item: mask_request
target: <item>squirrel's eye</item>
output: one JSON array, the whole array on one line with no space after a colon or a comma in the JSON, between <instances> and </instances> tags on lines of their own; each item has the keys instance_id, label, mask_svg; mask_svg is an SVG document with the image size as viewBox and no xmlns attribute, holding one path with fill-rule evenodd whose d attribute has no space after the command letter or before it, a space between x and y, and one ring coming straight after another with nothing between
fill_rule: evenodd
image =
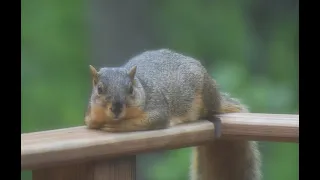
<instances>
[{"instance_id":1,"label":"squirrel's eye","mask_svg":"<svg viewBox=\"0 0 320 180\"><path fill-rule=\"evenodd\" d=\"M132 84L129 88L129 93L132 94L133 92L133 88Z\"/></svg>"},{"instance_id":2,"label":"squirrel's eye","mask_svg":"<svg viewBox=\"0 0 320 180\"><path fill-rule=\"evenodd\" d=\"M102 94L103 92L103 87L100 85L99 84L97 88L98 94Z\"/></svg>"}]
</instances>

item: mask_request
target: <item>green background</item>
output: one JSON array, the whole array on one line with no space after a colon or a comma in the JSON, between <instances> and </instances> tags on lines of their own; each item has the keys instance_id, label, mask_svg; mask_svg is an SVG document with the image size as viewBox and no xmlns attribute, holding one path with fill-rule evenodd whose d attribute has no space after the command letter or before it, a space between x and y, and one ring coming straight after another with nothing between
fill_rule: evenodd
<instances>
[{"instance_id":1,"label":"green background","mask_svg":"<svg viewBox=\"0 0 320 180\"><path fill-rule=\"evenodd\" d=\"M127 8L132 10L121 19L128 19L132 12L136 14L143 12L143 15L130 24L120 21L120 15L113 7L124 8L129 1L123 1L124 4L106 3L100 7L107 7L104 12L112 12L115 23L129 24L120 32L104 32L116 37L108 42L108 37L104 40L118 49L114 54L119 55L119 59L113 58L110 63L118 62L122 63L131 56L147 49L163 48L170 48L189 55L199 59L218 82L222 90L229 92L249 106L252 112L298 114L298 97L299 11L298 1L263 1L259 0L217 1L204 1L187 0L183 1L142 1ZM89 11L90 2L70 0L22 0L22 37L21 41L22 53L21 57L22 65L22 133L29 132L69 127L83 125L83 118L91 88L88 64L94 63L108 65L106 60L92 58L94 44L92 40L91 22L93 18L89 15L102 2L95 0L96 5ZM152 153L140 157L138 169L139 179L164 180L187 180L190 148L169 151ZM263 156L263 180L298 180L298 155L299 151L298 144L261 142L260 146ZM121 39L123 33L129 37L133 37L146 30L153 33L139 35L149 39L149 45L144 45L137 39ZM23 172L21 176L23 180L31 179L31 172ZM148 26L135 29L130 27L145 21ZM106 29L112 29L113 24L107 24ZM106 58L110 54L106 51ZM126 42L133 44L129 46Z\"/></svg>"}]
</instances>

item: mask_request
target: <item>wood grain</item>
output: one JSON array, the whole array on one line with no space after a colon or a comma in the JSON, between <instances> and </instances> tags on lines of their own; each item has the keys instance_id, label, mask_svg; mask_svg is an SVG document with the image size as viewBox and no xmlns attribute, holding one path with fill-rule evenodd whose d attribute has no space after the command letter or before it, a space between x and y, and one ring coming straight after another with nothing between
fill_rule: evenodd
<instances>
[{"instance_id":1,"label":"wood grain","mask_svg":"<svg viewBox=\"0 0 320 180\"><path fill-rule=\"evenodd\" d=\"M72 164L56 166L45 168L37 169L32 172L33 180L107 180L136 180L136 171L135 167L136 163L135 156L129 156L131 157L126 157L118 159L112 159L95 161L91 162Z\"/></svg>"},{"instance_id":2,"label":"wood grain","mask_svg":"<svg viewBox=\"0 0 320 180\"><path fill-rule=\"evenodd\" d=\"M168 129L139 132L117 133L108 133L95 130L90 130L84 127L78 127L47 131L21 134L21 169L31 169L48 166L54 166L61 163L83 162L91 160L129 155L156 150L173 149L194 146L214 140L214 125L206 120L193 123L180 125ZM222 138L242 139L260 141L294 142L298 142L299 136L299 115L275 114L243 113L233 113L231 114L225 114L220 116L222 121Z\"/></svg>"}]
</instances>

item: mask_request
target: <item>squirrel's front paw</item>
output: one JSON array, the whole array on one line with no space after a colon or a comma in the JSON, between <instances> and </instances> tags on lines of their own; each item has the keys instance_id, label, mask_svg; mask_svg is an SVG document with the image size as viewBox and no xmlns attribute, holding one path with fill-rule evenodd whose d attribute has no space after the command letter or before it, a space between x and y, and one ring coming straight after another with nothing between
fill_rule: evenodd
<instances>
[{"instance_id":1,"label":"squirrel's front paw","mask_svg":"<svg viewBox=\"0 0 320 180\"><path fill-rule=\"evenodd\" d=\"M120 132L125 130L123 129L125 129L123 124L121 123L113 124L109 123L105 123L107 124L104 124L104 126L100 128L102 130L108 132Z\"/></svg>"},{"instance_id":2,"label":"squirrel's front paw","mask_svg":"<svg viewBox=\"0 0 320 180\"><path fill-rule=\"evenodd\" d=\"M100 129L104 131L111 132L125 132L136 131L140 131L150 129L147 127L149 127L147 123L145 123L146 121L145 119L137 118L132 118L134 119L129 119L123 120L119 122L115 123L105 123L103 127L101 128Z\"/></svg>"},{"instance_id":3,"label":"squirrel's front paw","mask_svg":"<svg viewBox=\"0 0 320 180\"><path fill-rule=\"evenodd\" d=\"M133 121L127 120L122 120L122 121L114 123L107 123L103 125L104 126L100 128L100 129L107 132L121 132L136 131L137 127L137 126Z\"/></svg>"},{"instance_id":4,"label":"squirrel's front paw","mask_svg":"<svg viewBox=\"0 0 320 180\"><path fill-rule=\"evenodd\" d=\"M91 129L95 129L98 128L96 123L94 123L94 120L93 122L90 116L85 116L85 118L84 122L87 128Z\"/></svg>"},{"instance_id":5,"label":"squirrel's front paw","mask_svg":"<svg viewBox=\"0 0 320 180\"><path fill-rule=\"evenodd\" d=\"M93 119L92 116L88 116L90 115L86 116L85 115L85 119L84 122L87 127L87 128L92 129L98 129L104 125L105 123L104 121L100 120Z\"/></svg>"}]
</instances>

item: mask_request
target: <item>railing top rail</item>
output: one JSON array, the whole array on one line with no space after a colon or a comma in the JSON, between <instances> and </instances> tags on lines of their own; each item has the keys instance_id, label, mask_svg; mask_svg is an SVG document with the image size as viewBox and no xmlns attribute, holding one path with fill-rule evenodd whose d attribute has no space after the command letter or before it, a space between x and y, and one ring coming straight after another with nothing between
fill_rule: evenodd
<instances>
[{"instance_id":1,"label":"railing top rail","mask_svg":"<svg viewBox=\"0 0 320 180\"><path fill-rule=\"evenodd\" d=\"M214 125L208 121L200 121L198 122L180 125L166 129L140 132L118 133L109 133L86 129L85 126L46 131L21 134L21 169L31 169L59 163L64 163L72 161L82 161L92 159L98 159L102 157L111 157L129 155L157 150L173 149L194 146L214 140ZM220 116L222 120L222 138L228 138L261 141L294 142L298 142L299 136L299 115L281 114L242 113L233 113L231 114L225 114Z\"/></svg>"}]
</instances>

